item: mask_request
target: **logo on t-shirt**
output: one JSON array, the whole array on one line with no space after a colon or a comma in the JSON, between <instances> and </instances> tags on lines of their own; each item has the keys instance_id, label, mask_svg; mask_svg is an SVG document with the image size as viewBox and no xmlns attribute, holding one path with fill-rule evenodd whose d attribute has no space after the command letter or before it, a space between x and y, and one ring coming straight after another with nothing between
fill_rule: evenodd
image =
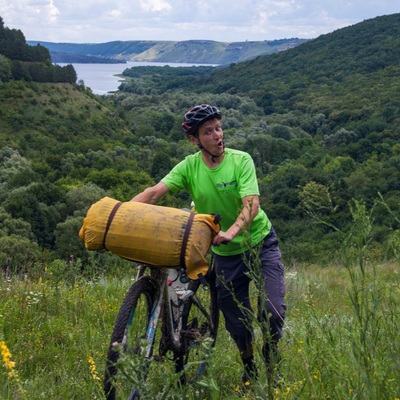
<instances>
[{"instance_id":1,"label":"logo on t-shirt","mask_svg":"<svg viewBox=\"0 0 400 400\"><path fill-rule=\"evenodd\" d=\"M226 182L217 183L216 186L219 192L224 193L234 191L237 185L237 181L235 180L230 182L224 183Z\"/></svg>"}]
</instances>

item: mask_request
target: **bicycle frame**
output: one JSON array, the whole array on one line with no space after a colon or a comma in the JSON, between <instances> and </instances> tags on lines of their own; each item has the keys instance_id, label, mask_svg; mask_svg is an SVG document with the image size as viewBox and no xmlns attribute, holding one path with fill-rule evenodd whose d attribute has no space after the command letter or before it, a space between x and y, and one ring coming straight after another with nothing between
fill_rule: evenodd
<instances>
[{"instance_id":1,"label":"bicycle frame","mask_svg":"<svg viewBox=\"0 0 400 400\"><path fill-rule=\"evenodd\" d=\"M206 368L205 355L201 341L210 337L214 346L218 324L218 308L216 302L215 288L213 279L209 277L196 281L189 280L183 268L178 269L159 267L143 264L138 264L138 271L136 281L127 292L118 314L108 351L104 388L108 400L116 400L117 393L123 392L122 386L117 386L117 382L122 382L117 378L119 351L115 351L115 343L121 343L123 352L130 351L134 354L142 356L146 361L140 372L140 381L144 382L148 377L151 362L164 359L168 353L172 353L175 370L181 383L194 382L203 374ZM124 387L130 390L129 400L140 399L139 389L135 387ZM205 303L199 293L200 284L212 289L205 296ZM144 312L146 316L145 320L141 320Z\"/></svg>"},{"instance_id":2,"label":"bicycle frame","mask_svg":"<svg viewBox=\"0 0 400 400\"><path fill-rule=\"evenodd\" d=\"M168 268L162 268L140 265L139 268L137 279L144 275L144 272L147 267L151 269L151 276L156 277L159 283L159 292L153 309L151 313L147 331L145 336L147 343L145 354L146 358L151 358L156 331L161 313L163 312L162 327L164 339L171 337L172 341L168 342L168 350L179 351L182 346L181 333L182 335L182 314L184 304L194 295L193 291L188 289L189 281L183 269L180 270Z\"/></svg>"}]
</instances>

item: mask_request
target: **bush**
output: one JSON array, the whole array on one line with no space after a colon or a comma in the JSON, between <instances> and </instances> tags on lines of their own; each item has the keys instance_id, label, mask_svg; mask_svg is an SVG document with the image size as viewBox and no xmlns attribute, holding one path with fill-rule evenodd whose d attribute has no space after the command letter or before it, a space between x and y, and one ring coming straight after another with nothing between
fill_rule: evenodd
<instances>
[{"instance_id":1,"label":"bush","mask_svg":"<svg viewBox=\"0 0 400 400\"><path fill-rule=\"evenodd\" d=\"M16 235L12 235L10 236L6 236L0 237L0 270L4 271L7 275L12 274L21 274L28 273L36 262L40 260L41 251L37 244L24 237Z\"/></svg>"}]
</instances>

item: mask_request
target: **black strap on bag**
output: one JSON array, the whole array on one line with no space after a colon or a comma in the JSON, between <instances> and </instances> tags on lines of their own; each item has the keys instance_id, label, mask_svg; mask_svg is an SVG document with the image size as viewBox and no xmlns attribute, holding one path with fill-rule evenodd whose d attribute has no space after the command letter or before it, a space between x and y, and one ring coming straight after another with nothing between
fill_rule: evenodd
<instances>
[{"instance_id":1,"label":"black strap on bag","mask_svg":"<svg viewBox=\"0 0 400 400\"><path fill-rule=\"evenodd\" d=\"M186 268L185 259L186 250L190 233L192 226L195 214L196 213L191 212L187 222L182 243L180 257L180 265L185 268Z\"/></svg>"},{"instance_id":2,"label":"black strap on bag","mask_svg":"<svg viewBox=\"0 0 400 400\"><path fill-rule=\"evenodd\" d=\"M103 240L103 248L107 250L106 244L106 240L107 234L108 232L115 215L122 204L122 202L117 202L119 203L116 203L111 212L108 219L104 235Z\"/></svg>"}]
</instances>

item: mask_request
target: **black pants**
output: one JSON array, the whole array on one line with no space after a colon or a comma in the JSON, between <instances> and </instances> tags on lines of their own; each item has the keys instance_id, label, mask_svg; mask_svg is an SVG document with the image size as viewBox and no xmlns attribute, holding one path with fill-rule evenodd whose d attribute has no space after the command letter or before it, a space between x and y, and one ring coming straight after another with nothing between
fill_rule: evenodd
<instances>
[{"instance_id":1,"label":"black pants","mask_svg":"<svg viewBox=\"0 0 400 400\"><path fill-rule=\"evenodd\" d=\"M216 283L218 294L218 304L224 316L226 328L237 345L240 351L245 351L253 340L253 314L249 296L249 285L252 279L252 270L255 264L249 251L242 254L231 256L221 256L213 254L216 277ZM258 255L260 262L261 276L264 292L258 299L258 318L264 319L268 324L272 341L277 342L282 336L286 306L284 299L285 293L284 268L281 258L281 254L278 244L278 239L273 228L261 244Z\"/></svg>"}]
</instances>

